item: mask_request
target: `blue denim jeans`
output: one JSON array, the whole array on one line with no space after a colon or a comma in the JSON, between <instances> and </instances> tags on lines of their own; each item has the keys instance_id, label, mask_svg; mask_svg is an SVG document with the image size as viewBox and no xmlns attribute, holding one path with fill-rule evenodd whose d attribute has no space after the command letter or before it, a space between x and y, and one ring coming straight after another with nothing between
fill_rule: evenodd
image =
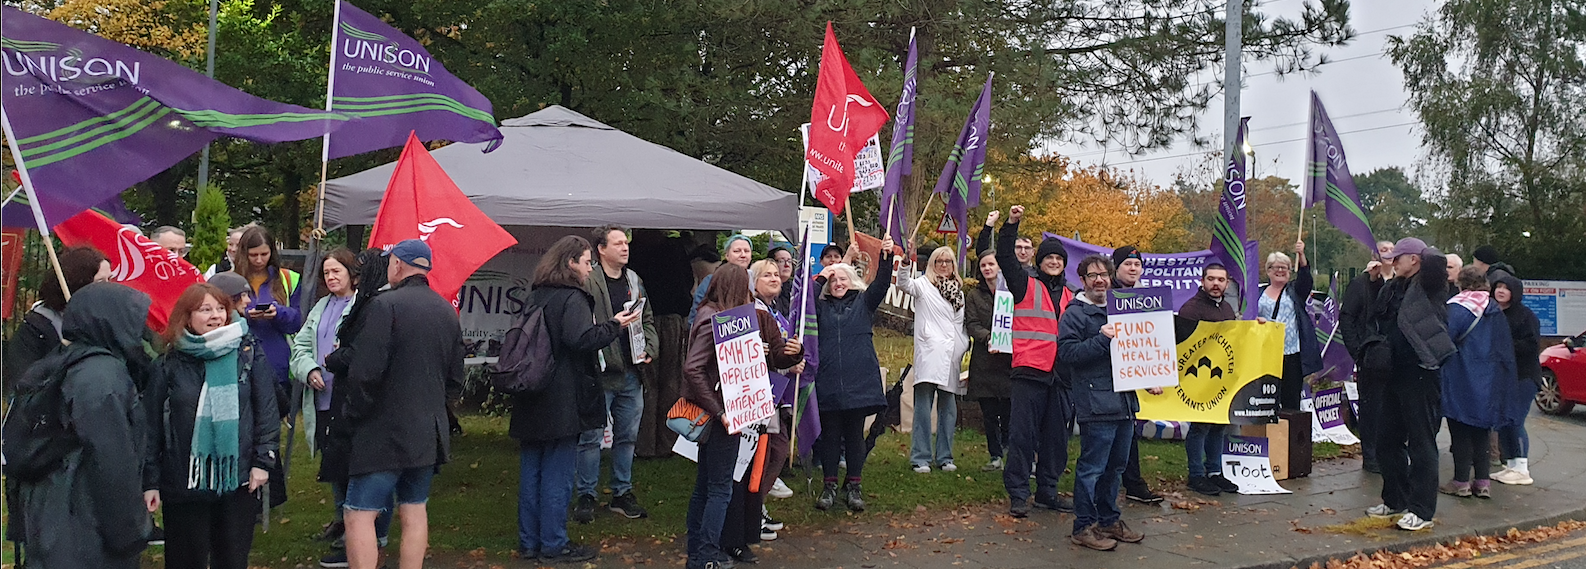
<instances>
[{"instance_id":1,"label":"blue denim jeans","mask_svg":"<svg viewBox=\"0 0 1586 569\"><path fill-rule=\"evenodd\" d=\"M375 525L377 537L383 541L388 537L395 504L393 493L391 498L376 519ZM347 487L345 483L332 483L333 498L336 510L335 519L343 521L343 510L346 504L346 491Z\"/></svg>"},{"instance_id":2,"label":"blue denim jeans","mask_svg":"<svg viewBox=\"0 0 1586 569\"><path fill-rule=\"evenodd\" d=\"M1222 471L1221 459L1225 443L1225 424L1191 423L1185 441L1189 477L1199 477L1220 475Z\"/></svg>"},{"instance_id":3,"label":"blue denim jeans","mask_svg":"<svg viewBox=\"0 0 1586 569\"><path fill-rule=\"evenodd\" d=\"M911 465L940 465L953 462L952 447L954 434L956 430L957 404L957 395L931 383L916 383L913 390L913 409ZM932 448L932 427L931 416L933 401L937 409L937 419L935 423L935 439L934 458Z\"/></svg>"},{"instance_id":4,"label":"blue denim jeans","mask_svg":"<svg viewBox=\"0 0 1586 569\"><path fill-rule=\"evenodd\" d=\"M606 408L611 417L613 434L612 459L612 474L608 484L615 495L621 495L632 491L632 468L643 406L643 389L636 370L630 365L622 390L605 391ZM602 428L583 432L578 438L577 451L577 495L595 496L600 473Z\"/></svg>"},{"instance_id":5,"label":"blue denim jeans","mask_svg":"<svg viewBox=\"0 0 1586 569\"><path fill-rule=\"evenodd\" d=\"M1115 524L1121 516L1118 499L1124 469L1129 457L1134 431L1132 420L1088 422L1080 424L1080 454L1076 466L1076 481L1074 487L1075 519L1073 533L1077 534L1092 524L1107 526Z\"/></svg>"},{"instance_id":6,"label":"blue denim jeans","mask_svg":"<svg viewBox=\"0 0 1586 569\"><path fill-rule=\"evenodd\" d=\"M728 557L721 548L721 537L734 487L733 474L739 446L739 437L728 434L719 420L709 422L706 441L699 446L696 484L691 497L686 520L687 542L687 569L697 569L709 562L726 562Z\"/></svg>"},{"instance_id":7,"label":"blue denim jeans","mask_svg":"<svg viewBox=\"0 0 1586 569\"><path fill-rule=\"evenodd\" d=\"M343 507L348 510L375 511L390 512L394 493L396 505L426 504L429 497L432 479L435 473L434 465L399 470L379 471L350 477L346 489Z\"/></svg>"},{"instance_id":8,"label":"blue denim jeans","mask_svg":"<svg viewBox=\"0 0 1586 569\"><path fill-rule=\"evenodd\" d=\"M566 526L575 470L576 436L550 441L525 442L521 445L518 507L520 548L531 553L557 553L568 544Z\"/></svg>"},{"instance_id":9,"label":"blue denim jeans","mask_svg":"<svg viewBox=\"0 0 1586 569\"><path fill-rule=\"evenodd\" d=\"M1529 440L1525 426L1523 422L1512 426L1500 427L1498 431L1500 458L1505 461L1517 458L1528 458Z\"/></svg>"}]
</instances>

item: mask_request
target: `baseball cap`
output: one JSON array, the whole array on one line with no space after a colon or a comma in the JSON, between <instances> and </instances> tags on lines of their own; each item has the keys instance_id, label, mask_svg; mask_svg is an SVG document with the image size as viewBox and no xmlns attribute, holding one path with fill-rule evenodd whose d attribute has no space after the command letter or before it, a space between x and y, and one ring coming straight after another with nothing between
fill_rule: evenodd
<instances>
[{"instance_id":1,"label":"baseball cap","mask_svg":"<svg viewBox=\"0 0 1586 569\"><path fill-rule=\"evenodd\" d=\"M393 256L412 266L427 270L432 270L432 251L426 243L418 239L408 239L400 242L391 247L384 255Z\"/></svg>"},{"instance_id":2,"label":"baseball cap","mask_svg":"<svg viewBox=\"0 0 1586 569\"><path fill-rule=\"evenodd\" d=\"M244 293L251 292L251 287L247 280L236 273L230 271L217 273L209 279L208 283L217 287L224 293L231 297L235 297Z\"/></svg>"},{"instance_id":3,"label":"baseball cap","mask_svg":"<svg viewBox=\"0 0 1586 569\"><path fill-rule=\"evenodd\" d=\"M1428 247L1425 242L1417 238L1404 238L1395 243L1393 250L1385 257L1388 259L1395 259L1400 256L1408 254L1419 255L1423 253Z\"/></svg>"}]
</instances>

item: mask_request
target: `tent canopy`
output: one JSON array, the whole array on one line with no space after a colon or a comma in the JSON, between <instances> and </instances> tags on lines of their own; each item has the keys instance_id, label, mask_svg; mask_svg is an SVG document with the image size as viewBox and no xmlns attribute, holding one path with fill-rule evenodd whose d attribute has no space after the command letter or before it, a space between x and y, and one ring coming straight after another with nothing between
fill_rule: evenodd
<instances>
[{"instance_id":1,"label":"tent canopy","mask_svg":"<svg viewBox=\"0 0 1586 569\"><path fill-rule=\"evenodd\" d=\"M790 235L797 222L798 197L656 144L651 143L560 106L554 106L501 124L504 140L499 150L485 155L482 144L452 144L431 153L469 199L500 225L582 227L610 223L641 228L719 230L742 229L776 229ZM395 162L327 182L325 217L328 226L373 224L395 166Z\"/></svg>"}]
</instances>

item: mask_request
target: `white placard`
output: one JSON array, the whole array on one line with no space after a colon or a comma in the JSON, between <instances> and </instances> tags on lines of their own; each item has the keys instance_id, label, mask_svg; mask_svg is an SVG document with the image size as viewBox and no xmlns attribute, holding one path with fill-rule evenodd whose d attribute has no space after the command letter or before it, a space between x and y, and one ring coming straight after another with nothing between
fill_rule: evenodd
<instances>
[{"instance_id":1,"label":"white placard","mask_svg":"<svg viewBox=\"0 0 1586 569\"><path fill-rule=\"evenodd\" d=\"M999 278L997 288L994 295L994 304L990 332L990 340L987 345L990 352L1012 354L1014 298L1007 288L1005 278Z\"/></svg>"},{"instance_id":2,"label":"white placard","mask_svg":"<svg viewBox=\"0 0 1586 569\"><path fill-rule=\"evenodd\" d=\"M1223 477L1238 485L1240 494L1254 495L1259 494L1287 494L1292 492L1281 487L1274 478L1268 454L1268 443L1267 438L1234 436L1230 435L1227 439L1223 457Z\"/></svg>"},{"instance_id":3,"label":"white placard","mask_svg":"<svg viewBox=\"0 0 1586 569\"><path fill-rule=\"evenodd\" d=\"M1110 351L1115 391L1119 392L1178 385L1177 349L1172 308L1172 290L1168 287L1143 289L1109 290L1108 295L1108 320L1115 332Z\"/></svg>"},{"instance_id":4,"label":"white placard","mask_svg":"<svg viewBox=\"0 0 1586 569\"><path fill-rule=\"evenodd\" d=\"M737 437L740 443L734 470L734 481L740 483L752 462L759 442L759 433L753 430L747 430L737 435L730 435ZM698 444L679 436L673 446L673 452L697 463L698 459Z\"/></svg>"},{"instance_id":5,"label":"white placard","mask_svg":"<svg viewBox=\"0 0 1586 569\"><path fill-rule=\"evenodd\" d=\"M761 337L756 307L751 303L714 314L710 322L715 342L715 354L718 365L721 392L725 409L722 417L729 433L738 434L751 424L765 420L776 413L768 372L765 354L766 344Z\"/></svg>"}]
</instances>

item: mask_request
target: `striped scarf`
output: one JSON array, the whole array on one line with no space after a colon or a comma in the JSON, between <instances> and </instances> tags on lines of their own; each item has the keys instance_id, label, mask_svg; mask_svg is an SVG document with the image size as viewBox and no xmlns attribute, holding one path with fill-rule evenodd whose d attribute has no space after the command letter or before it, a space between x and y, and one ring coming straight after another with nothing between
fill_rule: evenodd
<instances>
[{"instance_id":1,"label":"striped scarf","mask_svg":"<svg viewBox=\"0 0 1586 569\"><path fill-rule=\"evenodd\" d=\"M248 331L246 321L239 318L232 323L200 336L185 331L176 339L175 348L204 362L204 383L201 389L192 436L187 488L213 491L218 494L228 492L241 486L239 463L240 452L239 409L240 402L238 349Z\"/></svg>"}]
</instances>

